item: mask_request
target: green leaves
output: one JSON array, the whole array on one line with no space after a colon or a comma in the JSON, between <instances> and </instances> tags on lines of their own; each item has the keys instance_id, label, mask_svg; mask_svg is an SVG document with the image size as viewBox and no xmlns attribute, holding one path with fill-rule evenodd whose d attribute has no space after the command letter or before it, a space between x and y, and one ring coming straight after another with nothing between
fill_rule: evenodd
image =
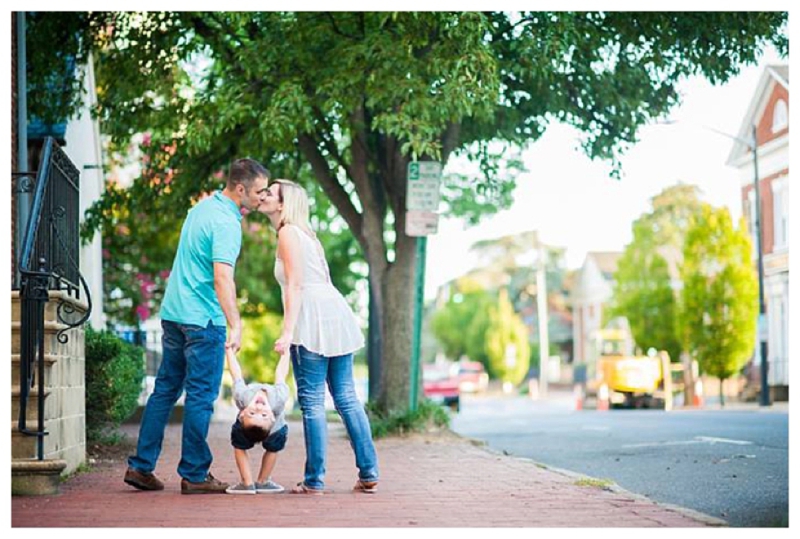
<instances>
[{"instance_id":1,"label":"green leaves","mask_svg":"<svg viewBox=\"0 0 800 539\"><path fill-rule=\"evenodd\" d=\"M687 234L684 252L684 263L681 274L683 280L681 325L687 348L696 358L704 372L722 379L728 378L741 370L753 352L755 341L756 319L758 312L758 283L751 257L752 247L742 220L738 229L734 228L728 209L715 209L705 204L701 212L693 221Z\"/></svg>"},{"instance_id":2,"label":"green leaves","mask_svg":"<svg viewBox=\"0 0 800 539\"><path fill-rule=\"evenodd\" d=\"M611 316L623 316L628 319L634 340L639 348L646 350L651 347L667 351L673 361L678 361L682 348L678 324L679 308L677 292L672 284L678 281L684 241L692 219L702 209L697 187L680 183L665 190L652 199L652 211L641 216L633 225L633 240L626 247L618 263L615 279L613 302Z\"/></svg>"}]
</instances>

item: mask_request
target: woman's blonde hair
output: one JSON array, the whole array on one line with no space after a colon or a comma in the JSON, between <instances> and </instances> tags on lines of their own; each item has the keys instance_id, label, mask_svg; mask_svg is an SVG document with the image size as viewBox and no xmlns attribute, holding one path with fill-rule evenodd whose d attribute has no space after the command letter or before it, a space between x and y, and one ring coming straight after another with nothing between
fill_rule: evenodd
<instances>
[{"instance_id":1,"label":"woman's blonde hair","mask_svg":"<svg viewBox=\"0 0 800 539\"><path fill-rule=\"evenodd\" d=\"M301 186L294 182L286 179L277 179L273 182L279 184L279 200L283 205L280 215L278 230L285 225L290 224L298 226L310 232L309 211L309 202L307 193Z\"/></svg>"}]
</instances>

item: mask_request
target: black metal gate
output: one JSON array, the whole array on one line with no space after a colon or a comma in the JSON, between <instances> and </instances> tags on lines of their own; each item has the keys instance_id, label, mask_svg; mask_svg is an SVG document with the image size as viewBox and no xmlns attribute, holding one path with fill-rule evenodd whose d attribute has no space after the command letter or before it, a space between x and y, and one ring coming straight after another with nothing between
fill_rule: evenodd
<instances>
[{"instance_id":1,"label":"black metal gate","mask_svg":"<svg viewBox=\"0 0 800 539\"><path fill-rule=\"evenodd\" d=\"M58 343L66 343L69 339L67 331L88 321L92 307L88 286L80 272L79 261L80 240L79 235L79 172L53 138L47 137L44 143L40 168L35 175L35 184L30 184L31 175L24 173L15 174L26 188L33 188L34 193L28 223L20 223L25 229L19 260L19 284L21 308L20 347L20 404L18 428L21 433L37 437L37 458L43 461L44 413L45 386L44 382L45 360L45 307L50 298L49 291L65 291L79 300L83 290L88 310L76 320L75 307L70 302L60 301L56 311L58 321L66 326L56 333ZM38 422L34 429L26 424L28 401L32 390L37 385Z\"/></svg>"}]
</instances>

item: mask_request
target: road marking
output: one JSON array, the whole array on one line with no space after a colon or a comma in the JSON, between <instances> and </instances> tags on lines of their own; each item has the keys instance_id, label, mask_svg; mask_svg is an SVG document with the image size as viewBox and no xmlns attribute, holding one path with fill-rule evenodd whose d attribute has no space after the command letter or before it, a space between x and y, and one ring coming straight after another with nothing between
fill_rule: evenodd
<instances>
[{"instance_id":1,"label":"road marking","mask_svg":"<svg viewBox=\"0 0 800 539\"><path fill-rule=\"evenodd\" d=\"M741 440L736 440L724 438L708 437L700 436L695 438L695 439L714 444L715 443L725 443L739 445L752 445L753 442Z\"/></svg>"},{"instance_id":2,"label":"road marking","mask_svg":"<svg viewBox=\"0 0 800 539\"><path fill-rule=\"evenodd\" d=\"M621 447L628 448L655 447L679 445L688 445L706 443L710 444L723 443L738 445L752 445L752 442L748 441L704 436L696 436L693 440L673 441L633 444L626 444Z\"/></svg>"}]
</instances>

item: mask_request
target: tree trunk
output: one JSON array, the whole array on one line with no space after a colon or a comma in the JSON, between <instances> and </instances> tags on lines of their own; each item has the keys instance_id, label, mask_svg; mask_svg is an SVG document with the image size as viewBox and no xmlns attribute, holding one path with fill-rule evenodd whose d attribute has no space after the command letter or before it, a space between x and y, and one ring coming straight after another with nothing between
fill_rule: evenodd
<instances>
[{"instance_id":1,"label":"tree trunk","mask_svg":"<svg viewBox=\"0 0 800 539\"><path fill-rule=\"evenodd\" d=\"M724 392L724 380L726 379L720 378L720 403L721 407L724 407L725 403Z\"/></svg>"},{"instance_id":2,"label":"tree trunk","mask_svg":"<svg viewBox=\"0 0 800 539\"><path fill-rule=\"evenodd\" d=\"M398 235L395 247L395 259L380 277L383 300L383 305L379 312L382 342L381 380L378 404L383 411L407 410L409 404L411 343L412 345L414 286L414 272L416 239L404 235Z\"/></svg>"}]
</instances>

